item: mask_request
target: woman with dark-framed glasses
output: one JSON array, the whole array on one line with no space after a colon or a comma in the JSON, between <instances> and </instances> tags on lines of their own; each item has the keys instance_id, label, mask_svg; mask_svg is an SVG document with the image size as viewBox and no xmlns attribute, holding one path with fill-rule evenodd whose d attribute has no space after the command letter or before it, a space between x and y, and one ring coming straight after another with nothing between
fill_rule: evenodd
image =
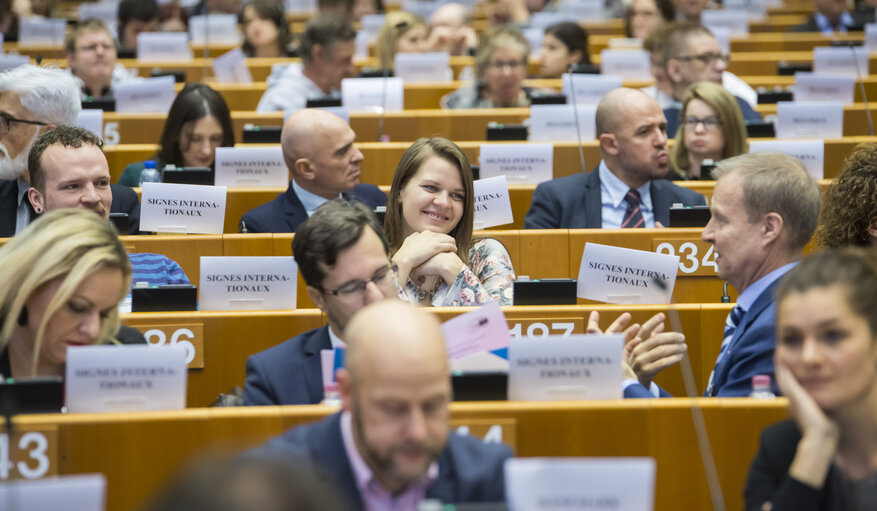
<instances>
[{"instance_id":1,"label":"woman with dark-framed glasses","mask_svg":"<svg viewBox=\"0 0 877 511\"><path fill-rule=\"evenodd\" d=\"M709 82L698 82L688 88L681 99L683 104L680 115L679 127L670 153L671 171L668 178L676 180L690 180L711 179L711 175L702 175L701 168L704 161L710 160L714 162L747 152L747 136L743 116L735 98L720 85Z\"/></svg>"}]
</instances>

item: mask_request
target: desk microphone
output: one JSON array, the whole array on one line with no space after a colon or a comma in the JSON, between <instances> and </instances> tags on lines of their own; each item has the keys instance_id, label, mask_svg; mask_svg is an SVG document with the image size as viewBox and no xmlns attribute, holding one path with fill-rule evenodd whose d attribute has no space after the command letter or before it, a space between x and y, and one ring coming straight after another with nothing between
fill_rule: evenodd
<instances>
[{"instance_id":1,"label":"desk microphone","mask_svg":"<svg viewBox=\"0 0 877 511\"><path fill-rule=\"evenodd\" d=\"M377 140L381 142L390 141L384 139L384 122L386 106L386 95L387 83L390 71L390 64L388 61L383 67L381 103L381 110L378 122L378 135ZM396 32L408 26L408 22L402 21L393 26L391 30L388 30L385 39L385 51L391 55L396 54L391 47L391 36ZM379 54L379 61L381 56Z\"/></svg>"},{"instance_id":2,"label":"desk microphone","mask_svg":"<svg viewBox=\"0 0 877 511\"><path fill-rule=\"evenodd\" d=\"M575 74L572 72L573 64L569 64L567 69L570 82L570 93L572 101L572 105L574 110L574 118L580 162L581 172L586 173L585 163L580 130L579 112L577 108L575 80L574 82Z\"/></svg>"},{"instance_id":3,"label":"desk microphone","mask_svg":"<svg viewBox=\"0 0 877 511\"><path fill-rule=\"evenodd\" d=\"M847 45L851 50L853 54L853 59L856 71L858 81L866 113L866 119L868 124L869 136L874 136L875 132L872 116L867 97L863 77L861 73L857 57L855 45L851 41L847 41Z\"/></svg>"}]
</instances>

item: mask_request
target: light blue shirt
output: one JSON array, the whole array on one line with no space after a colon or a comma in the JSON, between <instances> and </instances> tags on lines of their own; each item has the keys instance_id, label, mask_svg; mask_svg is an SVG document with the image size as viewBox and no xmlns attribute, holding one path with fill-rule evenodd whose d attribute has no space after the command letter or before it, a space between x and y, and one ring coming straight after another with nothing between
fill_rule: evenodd
<instances>
[{"instance_id":1,"label":"light blue shirt","mask_svg":"<svg viewBox=\"0 0 877 511\"><path fill-rule=\"evenodd\" d=\"M29 225L31 217L28 205L27 193L30 188L30 185L20 177L17 178L18 194L18 202L15 233L17 234L24 230Z\"/></svg>"},{"instance_id":2,"label":"light blue shirt","mask_svg":"<svg viewBox=\"0 0 877 511\"><path fill-rule=\"evenodd\" d=\"M751 285L740 294L737 299L736 305L740 307L744 312L749 310L759 296L772 284L792 268L798 264L797 260L774 270L761 278Z\"/></svg>"},{"instance_id":3,"label":"light blue shirt","mask_svg":"<svg viewBox=\"0 0 877 511\"><path fill-rule=\"evenodd\" d=\"M294 192L304 207L309 218L314 213L317 208L328 201L326 198L312 193L299 186L293 179L292 184Z\"/></svg>"},{"instance_id":4,"label":"light blue shirt","mask_svg":"<svg viewBox=\"0 0 877 511\"><path fill-rule=\"evenodd\" d=\"M329 326L328 331L329 336L331 345L332 345L332 349L343 348L341 349L346 349L346 343L337 336L333 330L331 326Z\"/></svg>"},{"instance_id":5,"label":"light blue shirt","mask_svg":"<svg viewBox=\"0 0 877 511\"><path fill-rule=\"evenodd\" d=\"M821 33L825 35L832 35L836 33L847 33L847 28L853 24L853 19L849 12L844 12L839 21L839 25L836 29L824 15L818 12L814 12L814 19Z\"/></svg>"},{"instance_id":6,"label":"light blue shirt","mask_svg":"<svg viewBox=\"0 0 877 511\"><path fill-rule=\"evenodd\" d=\"M610 228L615 229L621 227L628 204L624 199L630 187L625 184L609 170L604 161L601 160L598 169L601 186L602 220L602 228ZM640 209L644 220L644 227L655 228L654 216L650 192L650 181L637 189L641 197Z\"/></svg>"}]
</instances>

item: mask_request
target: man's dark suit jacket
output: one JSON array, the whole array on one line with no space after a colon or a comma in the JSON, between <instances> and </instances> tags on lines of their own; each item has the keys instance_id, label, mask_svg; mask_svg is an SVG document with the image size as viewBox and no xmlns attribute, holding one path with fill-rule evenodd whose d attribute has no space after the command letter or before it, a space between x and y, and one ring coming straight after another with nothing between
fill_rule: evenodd
<instances>
[{"instance_id":1,"label":"man's dark suit jacket","mask_svg":"<svg viewBox=\"0 0 877 511\"><path fill-rule=\"evenodd\" d=\"M715 367L713 377L713 393L705 397L747 397L752 391L751 380L754 375L769 375L772 380L773 391L778 394L779 390L775 382L774 373L773 355L776 343L776 329L775 325L776 305L774 299L774 292L780 280L779 278L764 290L742 317L729 346L729 351ZM652 397L643 386L636 384L625 389L624 397ZM714 342L705 338L702 342ZM721 338L720 332L716 340Z\"/></svg>"},{"instance_id":2,"label":"man's dark suit jacket","mask_svg":"<svg viewBox=\"0 0 877 511\"><path fill-rule=\"evenodd\" d=\"M602 207L600 174L596 169L586 174L578 174L559 178L539 184L535 190L530 208L524 220L524 229L561 229L602 228ZM707 204L703 195L678 186L667 180L652 180L650 189L654 219L665 226L669 226L669 207L675 203L681 203L687 206Z\"/></svg>"},{"instance_id":3,"label":"man's dark suit jacket","mask_svg":"<svg viewBox=\"0 0 877 511\"><path fill-rule=\"evenodd\" d=\"M243 398L246 405L295 405L320 403L324 397L320 351L324 349L332 349L327 325L301 334L273 347L250 356L246 364L246 377Z\"/></svg>"},{"instance_id":4,"label":"man's dark suit jacket","mask_svg":"<svg viewBox=\"0 0 877 511\"><path fill-rule=\"evenodd\" d=\"M15 235L15 231L17 215L17 180L0 180L0 237L10 237ZM127 213L129 218L129 233L120 234L135 234L139 233L140 205L136 192L127 187L116 184L110 184L113 197L110 213ZM31 207L29 201L25 199L31 212L31 221L36 216Z\"/></svg>"},{"instance_id":5,"label":"man's dark suit jacket","mask_svg":"<svg viewBox=\"0 0 877 511\"><path fill-rule=\"evenodd\" d=\"M676 107L672 107L664 110L664 114L667 121L667 137L675 137L677 131L679 127L679 122L680 108ZM744 100L739 97L734 96L742 113L744 121L756 121L764 119L759 112L756 111Z\"/></svg>"},{"instance_id":6,"label":"man's dark suit jacket","mask_svg":"<svg viewBox=\"0 0 877 511\"><path fill-rule=\"evenodd\" d=\"M856 10L850 12L852 19L852 24L845 28L849 32L865 30L863 25L874 22L874 12L869 12ZM821 32L814 15L810 15L805 23L791 27L785 32L790 33L817 32Z\"/></svg>"},{"instance_id":7,"label":"man's dark suit jacket","mask_svg":"<svg viewBox=\"0 0 877 511\"><path fill-rule=\"evenodd\" d=\"M308 218L307 212L290 184L287 190L268 203L259 206L245 213L241 219L240 232L266 233L295 232L298 225ZM386 206L386 195L377 186L369 184L359 184L349 192L342 195L346 198L361 201L372 209L378 206Z\"/></svg>"},{"instance_id":8,"label":"man's dark suit jacket","mask_svg":"<svg viewBox=\"0 0 877 511\"><path fill-rule=\"evenodd\" d=\"M504 461L513 455L507 445L483 443L480 439L450 433L446 445L438 459L439 471L437 478L426 492L426 499L437 499L448 504L465 503L501 502L504 498ZM344 445L340 427L340 412L318 422L294 427L282 435L270 440L262 447L250 453L257 456L291 456L311 463L325 474L341 491L351 504L353 509L364 509Z\"/></svg>"}]
</instances>

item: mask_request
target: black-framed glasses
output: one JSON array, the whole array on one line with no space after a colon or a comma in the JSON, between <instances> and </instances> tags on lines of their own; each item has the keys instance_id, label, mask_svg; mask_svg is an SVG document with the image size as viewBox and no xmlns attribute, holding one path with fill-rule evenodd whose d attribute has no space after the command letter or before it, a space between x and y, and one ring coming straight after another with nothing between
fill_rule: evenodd
<instances>
[{"instance_id":1,"label":"black-framed glasses","mask_svg":"<svg viewBox=\"0 0 877 511\"><path fill-rule=\"evenodd\" d=\"M395 279L398 271L398 267L395 263L391 265L387 265L377 270L369 280L357 280L351 281L334 290L324 289L324 291L334 296L339 296L343 298L351 297L360 294L366 290L367 286L370 282L378 286L385 284L391 279Z\"/></svg>"},{"instance_id":2,"label":"black-framed glasses","mask_svg":"<svg viewBox=\"0 0 877 511\"><path fill-rule=\"evenodd\" d=\"M681 56L675 57L676 60L687 61L697 60L704 65L711 65L720 60L727 64L730 60L730 55L718 53L708 52L703 54Z\"/></svg>"},{"instance_id":3,"label":"black-framed glasses","mask_svg":"<svg viewBox=\"0 0 877 511\"><path fill-rule=\"evenodd\" d=\"M703 125L704 129L709 132L714 131L722 125L722 120L716 116L708 116L703 118L699 118L694 116L691 116L683 118L683 122L687 129L695 130L698 124Z\"/></svg>"},{"instance_id":4,"label":"black-framed glasses","mask_svg":"<svg viewBox=\"0 0 877 511\"><path fill-rule=\"evenodd\" d=\"M34 125L45 126L49 124L44 122L38 121L27 120L15 118L4 112L0 112L0 134L6 134L9 130L13 122L14 123L18 123Z\"/></svg>"}]
</instances>

